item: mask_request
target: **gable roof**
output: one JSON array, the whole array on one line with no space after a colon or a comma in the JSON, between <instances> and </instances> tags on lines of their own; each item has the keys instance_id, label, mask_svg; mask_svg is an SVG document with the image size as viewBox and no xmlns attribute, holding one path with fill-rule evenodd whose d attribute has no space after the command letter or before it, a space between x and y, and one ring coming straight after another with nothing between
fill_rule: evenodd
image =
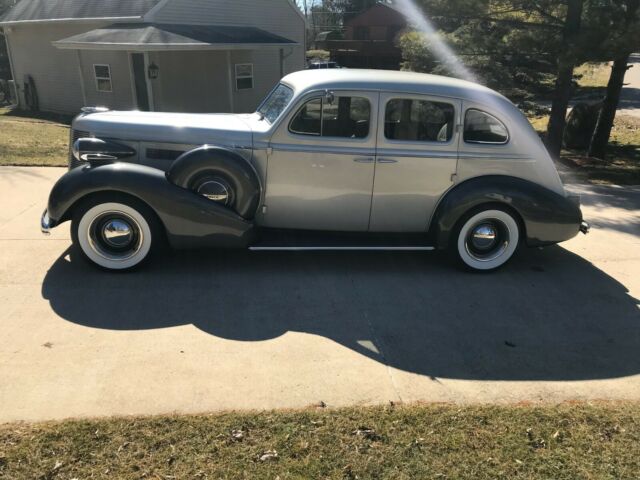
<instances>
[{"instance_id":1,"label":"gable roof","mask_svg":"<svg viewBox=\"0 0 640 480\"><path fill-rule=\"evenodd\" d=\"M58 20L91 19L142 17L162 0L21 0L0 19L0 23L34 22Z\"/></svg>"},{"instance_id":2,"label":"gable roof","mask_svg":"<svg viewBox=\"0 0 640 480\"><path fill-rule=\"evenodd\" d=\"M65 49L92 49L129 50L133 48L145 51L156 50L173 50L224 48L255 46L281 46L296 45L296 42L254 27L225 26L209 25L185 25L145 23L124 23L96 29L61 40L53 42L54 46Z\"/></svg>"}]
</instances>

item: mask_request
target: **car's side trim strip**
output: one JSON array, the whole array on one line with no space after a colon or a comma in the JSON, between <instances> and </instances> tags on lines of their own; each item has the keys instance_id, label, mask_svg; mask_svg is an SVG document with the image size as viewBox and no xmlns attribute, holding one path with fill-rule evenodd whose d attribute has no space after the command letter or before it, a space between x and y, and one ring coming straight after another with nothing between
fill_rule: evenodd
<instances>
[{"instance_id":1,"label":"car's side trim strip","mask_svg":"<svg viewBox=\"0 0 640 480\"><path fill-rule=\"evenodd\" d=\"M374 148L368 146L356 147L322 145L291 144L271 144L270 146L276 151L300 152L307 153L341 154L342 155L353 155L374 156L376 152Z\"/></svg>"},{"instance_id":2,"label":"car's side trim strip","mask_svg":"<svg viewBox=\"0 0 640 480\"><path fill-rule=\"evenodd\" d=\"M435 247L429 246L298 246L276 246L262 247L256 246L254 247L249 247L249 250L254 251L430 251L435 250Z\"/></svg>"}]
</instances>

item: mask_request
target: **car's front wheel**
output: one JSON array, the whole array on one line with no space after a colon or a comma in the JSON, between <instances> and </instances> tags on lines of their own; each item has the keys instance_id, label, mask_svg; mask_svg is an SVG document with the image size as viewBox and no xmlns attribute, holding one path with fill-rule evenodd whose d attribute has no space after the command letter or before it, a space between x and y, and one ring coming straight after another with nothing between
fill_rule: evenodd
<instances>
[{"instance_id":1,"label":"car's front wheel","mask_svg":"<svg viewBox=\"0 0 640 480\"><path fill-rule=\"evenodd\" d=\"M161 240L162 230L155 214L145 205L132 199L102 200L95 199L84 203L75 210L72 221L71 230L73 242L78 247L84 258L94 265L108 270L121 271L132 269L145 261Z\"/></svg>"},{"instance_id":2,"label":"car's front wheel","mask_svg":"<svg viewBox=\"0 0 640 480\"><path fill-rule=\"evenodd\" d=\"M454 241L455 241L454 250L460 262L466 267L473 270L486 271L494 270L502 266L510 260L517 250L520 240L520 228L517 220L511 212L494 207L490 207L468 214L459 224Z\"/></svg>"}]
</instances>

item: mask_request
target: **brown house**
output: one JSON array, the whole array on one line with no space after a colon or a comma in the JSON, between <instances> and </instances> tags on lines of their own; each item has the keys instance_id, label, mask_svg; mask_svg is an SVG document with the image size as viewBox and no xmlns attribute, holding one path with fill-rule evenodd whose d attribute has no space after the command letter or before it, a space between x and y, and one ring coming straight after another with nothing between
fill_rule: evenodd
<instances>
[{"instance_id":1,"label":"brown house","mask_svg":"<svg viewBox=\"0 0 640 480\"><path fill-rule=\"evenodd\" d=\"M370 68L394 70L398 70L402 59L401 52L397 44L398 37L407 26L407 22L404 16L390 4L378 3L346 23L343 38L336 39L332 32L321 33L316 40L316 48L330 51L332 60L345 67L354 68Z\"/></svg>"}]
</instances>

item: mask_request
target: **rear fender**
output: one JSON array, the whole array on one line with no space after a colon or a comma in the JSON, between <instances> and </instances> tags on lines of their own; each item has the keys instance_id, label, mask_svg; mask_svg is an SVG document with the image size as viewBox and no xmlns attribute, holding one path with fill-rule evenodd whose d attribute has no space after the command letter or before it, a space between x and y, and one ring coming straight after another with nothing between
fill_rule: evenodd
<instances>
[{"instance_id":1,"label":"rear fender","mask_svg":"<svg viewBox=\"0 0 640 480\"><path fill-rule=\"evenodd\" d=\"M525 242L529 246L544 246L568 240L579 233L582 220L582 214L577 203L566 197L532 182L514 177L506 176L492 175L470 179L458 185L448 192L438 206L432 222L432 230L435 230L435 241L438 248L445 249L449 244L450 238L457 226L458 221L467 213L485 204L501 205L514 211L520 218L524 227Z\"/></svg>"},{"instance_id":2,"label":"rear fender","mask_svg":"<svg viewBox=\"0 0 640 480\"><path fill-rule=\"evenodd\" d=\"M111 192L125 194L135 197L146 203L158 216L166 230L168 240L174 248L221 247L246 247L254 238L254 225L233 212L212 202L201 196L177 186L168 181L164 172L155 168L129 163L113 163L99 166L88 165L73 170L64 175L54 186L49 198L48 213L53 227L70 219L75 205L91 194Z\"/></svg>"}]
</instances>

